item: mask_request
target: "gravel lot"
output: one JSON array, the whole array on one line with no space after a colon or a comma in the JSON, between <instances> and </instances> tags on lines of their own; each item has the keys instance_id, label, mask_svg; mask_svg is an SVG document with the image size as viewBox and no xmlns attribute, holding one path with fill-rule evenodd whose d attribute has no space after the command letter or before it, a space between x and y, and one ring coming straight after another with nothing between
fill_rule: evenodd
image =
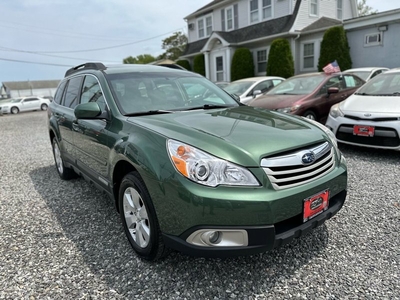
<instances>
[{"instance_id":1,"label":"gravel lot","mask_svg":"<svg viewBox=\"0 0 400 300\"><path fill-rule=\"evenodd\" d=\"M46 112L34 112L0 116L0 195L1 207L0 230L0 299L240 299L400 299L400 152L381 151L345 146L340 146L348 161L349 173L348 199L343 209L332 219L311 233L280 249L257 255L224 260L195 258L173 252L165 259L157 263L148 263L140 260L136 257L125 236L118 216L110 200L95 188L81 179L66 182L59 179L55 168L46 126Z\"/></svg>"}]
</instances>

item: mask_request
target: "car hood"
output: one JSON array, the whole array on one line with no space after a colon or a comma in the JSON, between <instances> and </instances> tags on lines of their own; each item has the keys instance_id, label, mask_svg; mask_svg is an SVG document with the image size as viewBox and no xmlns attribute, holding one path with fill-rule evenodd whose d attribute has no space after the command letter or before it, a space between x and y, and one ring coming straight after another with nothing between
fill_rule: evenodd
<instances>
[{"instance_id":1,"label":"car hood","mask_svg":"<svg viewBox=\"0 0 400 300\"><path fill-rule=\"evenodd\" d=\"M248 105L253 106L266 108L270 109L274 109L290 107L296 102L303 99L307 97L309 95L273 95L267 94L262 96L261 96L249 102L248 101Z\"/></svg>"},{"instance_id":2,"label":"car hood","mask_svg":"<svg viewBox=\"0 0 400 300\"><path fill-rule=\"evenodd\" d=\"M400 112L400 96L374 96L356 95L354 94L340 104L340 108L342 111L349 112L374 113L381 114L394 115L399 116Z\"/></svg>"},{"instance_id":3,"label":"car hood","mask_svg":"<svg viewBox=\"0 0 400 300\"><path fill-rule=\"evenodd\" d=\"M258 108L245 106L240 106L234 108L190 111L148 116L130 117L128 121L169 138L184 142L216 156L244 166L259 166L260 160L264 157L324 141L329 139L322 130L302 118Z\"/></svg>"}]
</instances>

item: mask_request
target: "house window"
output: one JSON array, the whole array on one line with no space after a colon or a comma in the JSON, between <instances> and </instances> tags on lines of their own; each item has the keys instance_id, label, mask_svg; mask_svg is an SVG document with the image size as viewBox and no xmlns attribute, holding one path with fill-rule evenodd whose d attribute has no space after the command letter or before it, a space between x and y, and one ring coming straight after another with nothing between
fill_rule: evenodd
<instances>
[{"instance_id":1,"label":"house window","mask_svg":"<svg viewBox=\"0 0 400 300\"><path fill-rule=\"evenodd\" d=\"M262 0L263 4L263 19L268 19L272 17L272 1L270 0Z\"/></svg>"},{"instance_id":2,"label":"house window","mask_svg":"<svg viewBox=\"0 0 400 300\"><path fill-rule=\"evenodd\" d=\"M250 0L250 21L251 23L258 22L258 13L259 15L258 8L258 0Z\"/></svg>"},{"instance_id":3,"label":"house window","mask_svg":"<svg viewBox=\"0 0 400 300\"><path fill-rule=\"evenodd\" d=\"M257 52L257 73L264 73L266 72L267 62L267 50L260 50L258 51Z\"/></svg>"},{"instance_id":4,"label":"house window","mask_svg":"<svg viewBox=\"0 0 400 300\"><path fill-rule=\"evenodd\" d=\"M212 31L212 16L208 16L197 20L198 30L198 37L201 38L206 37L211 35Z\"/></svg>"},{"instance_id":5,"label":"house window","mask_svg":"<svg viewBox=\"0 0 400 300\"><path fill-rule=\"evenodd\" d=\"M226 9L226 26L227 30L229 30L233 29L233 7L231 7Z\"/></svg>"},{"instance_id":6,"label":"house window","mask_svg":"<svg viewBox=\"0 0 400 300\"><path fill-rule=\"evenodd\" d=\"M381 45L382 43L382 33L380 32L376 33L370 34L365 35L364 44L364 46L374 46Z\"/></svg>"},{"instance_id":7,"label":"house window","mask_svg":"<svg viewBox=\"0 0 400 300\"><path fill-rule=\"evenodd\" d=\"M343 16L343 4L342 2L344 1L340 0L337 0L337 18L340 20L342 20Z\"/></svg>"},{"instance_id":8,"label":"house window","mask_svg":"<svg viewBox=\"0 0 400 300\"><path fill-rule=\"evenodd\" d=\"M216 81L224 81L224 77L223 62L223 57L221 56L217 57L216 58Z\"/></svg>"},{"instance_id":9,"label":"house window","mask_svg":"<svg viewBox=\"0 0 400 300\"><path fill-rule=\"evenodd\" d=\"M310 68L314 68L314 43L308 43L303 45L303 68L306 69Z\"/></svg>"},{"instance_id":10,"label":"house window","mask_svg":"<svg viewBox=\"0 0 400 300\"><path fill-rule=\"evenodd\" d=\"M314 16L318 16L318 0L310 0L310 15Z\"/></svg>"}]
</instances>

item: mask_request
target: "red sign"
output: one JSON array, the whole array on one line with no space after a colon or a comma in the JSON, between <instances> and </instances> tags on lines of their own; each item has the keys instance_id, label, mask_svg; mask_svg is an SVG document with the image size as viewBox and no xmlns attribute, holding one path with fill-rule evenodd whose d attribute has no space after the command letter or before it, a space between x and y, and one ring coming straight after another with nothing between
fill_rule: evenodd
<instances>
[{"instance_id":1,"label":"red sign","mask_svg":"<svg viewBox=\"0 0 400 300\"><path fill-rule=\"evenodd\" d=\"M373 137L374 135L374 130L375 130L374 126L358 125L354 125L353 130L353 134L356 135L360 136Z\"/></svg>"},{"instance_id":2,"label":"red sign","mask_svg":"<svg viewBox=\"0 0 400 300\"><path fill-rule=\"evenodd\" d=\"M304 205L303 222L305 222L318 215L329 208L329 190L325 190L325 191L319 193L308 198L304 199Z\"/></svg>"}]
</instances>

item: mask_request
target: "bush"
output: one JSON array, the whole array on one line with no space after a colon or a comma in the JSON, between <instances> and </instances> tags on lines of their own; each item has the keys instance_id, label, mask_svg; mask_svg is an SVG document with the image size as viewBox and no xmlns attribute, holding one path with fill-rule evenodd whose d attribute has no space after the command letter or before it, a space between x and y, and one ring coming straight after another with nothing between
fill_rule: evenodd
<instances>
[{"instance_id":1,"label":"bush","mask_svg":"<svg viewBox=\"0 0 400 300\"><path fill-rule=\"evenodd\" d=\"M233 81L244 78L253 77L254 75L254 64L252 55L249 49L245 48L238 48L235 52L232 59L231 70L231 81Z\"/></svg>"},{"instance_id":2,"label":"bush","mask_svg":"<svg viewBox=\"0 0 400 300\"><path fill-rule=\"evenodd\" d=\"M319 59L318 64L318 70L323 71L322 69L328 64L336 60L338 64L342 71L346 70L351 68L352 62L350 54L350 50L346 34L342 26L336 26L328 29L324 34L323 39L321 45L321 50Z\"/></svg>"},{"instance_id":3,"label":"bush","mask_svg":"<svg viewBox=\"0 0 400 300\"><path fill-rule=\"evenodd\" d=\"M191 71L191 67L189 61L185 60L180 60L176 61L176 64L181 66L185 68L187 70Z\"/></svg>"},{"instance_id":4,"label":"bush","mask_svg":"<svg viewBox=\"0 0 400 300\"><path fill-rule=\"evenodd\" d=\"M294 62L290 46L289 41L285 39L275 39L271 44L270 50L268 56L266 75L271 76L279 76L284 78L288 78L294 75Z\"/></svg>"},{"instance_id":5,"label":"bush","mask_svg":"<svg viewBox=\"0 0 400 300\"><path fill-rule=\"evenodd\" d=\"M205 61L204 56L203 54L199 54L194 57L193 68L193 70L194 72L204 76L206 75L205 72Z\"/></svg>"}]
</instances>

